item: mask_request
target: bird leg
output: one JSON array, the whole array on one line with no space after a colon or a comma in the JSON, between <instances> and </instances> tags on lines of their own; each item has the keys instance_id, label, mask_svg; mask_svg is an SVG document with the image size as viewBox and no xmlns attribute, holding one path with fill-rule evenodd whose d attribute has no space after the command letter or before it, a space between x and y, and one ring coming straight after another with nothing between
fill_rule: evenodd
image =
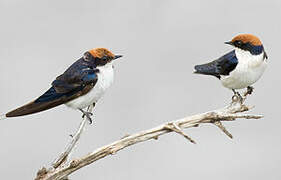
<instances>
[{"instance_id":1,"label":"bird leg","mask_svg":"<svg viewBox=\"0 0 281 180\"><path fill-rule=\"evenodd\" d=\"M90 117L94 114L91 112L85 111L82 109L78 109L83 113L82 118L84 118L86 116L89 121L90 124L94 123L93 122L92 118Z\"/></svg>"},{"instance_id":2,"label":"bird leg","mask_svg":"<svg viewBox=\"0 0 281 180\"><path fill-rule=\"evenodd\" d=\"M236 101L235 98L238 98L239 102L243 102L243 98L239 92L234 90L233 88L232 90L234 94L234 96L232 98L233 101Z\"/></svg>"},{"instance_id":3,"label":"bird leg","mask_svg":"<svg viewBox=\"0 0 281 180\"><path fill-rule=\"evenodd\" d=\"M247 90L244 94L244 96L251 95L253 92L254 88L252 86L248 86L247 89Z\"/></svg>"}]
</instances>

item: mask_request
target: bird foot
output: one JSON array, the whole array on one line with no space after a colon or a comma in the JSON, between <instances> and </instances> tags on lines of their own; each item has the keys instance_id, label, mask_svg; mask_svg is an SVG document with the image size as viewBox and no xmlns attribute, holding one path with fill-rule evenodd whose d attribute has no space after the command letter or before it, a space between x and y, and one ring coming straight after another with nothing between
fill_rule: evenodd
<instances>
[{"instance_id":1,"label":"bird foot","mask_svg":"<svg viewBox=\"0 0 281 180\"><path fill-rule=\"evenodd\" d=\"M89 122L89 124L92 124L93 122L92 118L90 117L93 116L93 113L85 111L81 109L79 110L83 113L82 118L84 118L86 116Z\"/></svg>"},{"instance_id":2,"label":"bird foot","mask_svg":"<svg viewBox=\"0 0 281 180\"><path fill-rule=\"evenodd\" d=\"M247 95L251 95L253 92L254 88L252 86L248 86L247 89L247 90L244 94L245 98Z\"/></svg>"}]
</instances>

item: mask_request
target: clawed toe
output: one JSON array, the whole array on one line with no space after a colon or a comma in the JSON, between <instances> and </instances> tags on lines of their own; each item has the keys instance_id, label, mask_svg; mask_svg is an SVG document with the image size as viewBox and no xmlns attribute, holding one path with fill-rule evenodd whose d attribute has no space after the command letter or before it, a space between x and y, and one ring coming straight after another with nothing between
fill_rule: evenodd
<instances>
[{"instance_id":1,"label":"clawed toe","mask_svg":"<svg viewBox=\"0 0 281 180\"><path fill-rule=\"evenodd\" d=\"M82 118L84 118L86 115L87 118L94 115L92 114L94 113L88 112L83 112Z\"/></svg>"},{"instance_id":2,"label":"clawed toe","mask_svg":"<svg viewBox=\"0 0 281 180\"><path fill-rule=\"evenodd\" d=\"M94 123L93 122L92 118L90 117L93 116L93 113L85 111L81 109L78 109L83 113L82 118L84 118L86 116L89 121L90 124Z\"/></svg>"},{"instance_id":3,"label":"clawed toe","mask_svg":"<svg viewBox=\"0 0 281 180\"><path fill-rule=\"evenodd\" d=\"M89 122L90 125L91 123L92 125L93 121L91 117L87 117L87 118Z\"/></svg>"},{"instance_id":4,"label":"clawed toe","mask_svg":"<svg viewBox=\"0 0 281 180\"><path fill-rule=\"evenodd\" d=\"M251 95L253 92L254 88L250 86L247 87L246 95Z\"/></svg>"}]
</instances>

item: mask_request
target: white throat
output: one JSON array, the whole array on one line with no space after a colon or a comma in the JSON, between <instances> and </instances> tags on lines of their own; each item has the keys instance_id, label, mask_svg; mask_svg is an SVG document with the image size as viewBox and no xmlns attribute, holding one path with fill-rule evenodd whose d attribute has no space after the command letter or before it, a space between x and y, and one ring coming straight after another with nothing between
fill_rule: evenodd
<instances>
[{"instance_id":1,"label":"white throat","mask_svg":"<svg viewBox=\"0 0 281 180\"><path fill-rule=\"evenodd\" d=\"M267 66L267 62L264 58L264 52L258 55L253 55L248 51L243 50L239 48L235 48L235 53L238 60L238 63L234 70L227 76L222 76L221 79L222 85L230 89L240 89L245 88L248 86L250 86L260 79L260 78L264 72Z\"/></svg>"}]
</instances>

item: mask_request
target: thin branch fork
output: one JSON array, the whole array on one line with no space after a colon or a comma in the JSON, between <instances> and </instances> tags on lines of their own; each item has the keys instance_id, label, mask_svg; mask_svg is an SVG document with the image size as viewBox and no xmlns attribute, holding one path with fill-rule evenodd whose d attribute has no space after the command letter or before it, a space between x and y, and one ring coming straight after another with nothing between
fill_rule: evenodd
<instances>
[{"instance_id":1,"label":"thin branch fork","mask_svg":"<svg viewBox=\"0 0 281 180\"><path fill-rule=\"evenodd\" d=\"M52 167L56 169L57 168L63 165L64 165L67 160L68 157L78 142L80 138L82 133L85 129L88 120L89 121L90 121L87 116L84 116L76 133L74 134L76 135L71 135L72 139L68 146L67 146L65 151L56 159L52 166ZM89 106L87 109L88 112L92 112L93 108L93 106Z\"/></svg>"},{"instance_id":2,"label":"thin branch fork","mask_svg":"<svg viewBox=\"0 0 281 180\"><path fill-rule=\"evenodd\" d=\"M37 176L35 179L35 180L39 180L43 177L45 177L47 173L54 170L55 169L57 169L63 166L67 163L69 157L74 148L77 144L82 134L86 127L87 123L87 121L92 121L86 116L84 116L80 124L78 129L74 135L69 135L72 137L71 141L66 148L64 152L60 154L58 158L52 163L52 167L48 170L44 167L40 170L37 172ZM92 112L94 107L93 104L91 107L90 105L87 109L88 112ZM61 180L66 180L68 179L66 176Z\"/></svg>"},{"instance_id":3,"label":"thin branch fork","mask_svg":"<svg viewBox=\"0 0 281 180\"><path fill-rule=\"evenodd\" d=\"M56 180L64 178L81 168L92 163L109 155L112 155L123 149L132 145L152 139L158 139L159 136L172 132L174 132L181 135L189 141L195 144L195 141L189 136L184 133L182 129L186 128L197 127L201 124L206 123L210 123L215 125L224 132L227 136L231 138L233 137L229 131L223 126L222 121L233 121L239 118L250 119L259 119L263 117L262 115L254 115L241 113L252 109L243 104L246 98L244 95L244 99L234 98L232 103L228 106L221 109L211 111L204 113L186 117L178 120L171 121L151 129L136 133L132 135L128 135L119 140L112 143L104 146L83 157L73 160L69 163L62 165L58 166L54 166L51 169L47 170L43 168L37 174L36 180Z\"/></svg>"}]
</instances>

